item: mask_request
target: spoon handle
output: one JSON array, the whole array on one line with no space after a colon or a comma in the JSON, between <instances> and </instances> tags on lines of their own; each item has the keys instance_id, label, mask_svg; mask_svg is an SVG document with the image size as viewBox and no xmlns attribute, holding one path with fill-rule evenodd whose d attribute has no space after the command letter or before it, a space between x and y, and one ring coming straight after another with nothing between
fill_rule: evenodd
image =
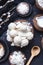
<instances>
[{"instance_id":1,"label":"spoon handle","mask_svg":"<svg viewBox=\"0 0 43 65\"><path fill-rule=\"evenodd\" d=\"M31 62L34 56L31 55L31 56L26 65L30 65Z\"/></svg>"}]
</instances>

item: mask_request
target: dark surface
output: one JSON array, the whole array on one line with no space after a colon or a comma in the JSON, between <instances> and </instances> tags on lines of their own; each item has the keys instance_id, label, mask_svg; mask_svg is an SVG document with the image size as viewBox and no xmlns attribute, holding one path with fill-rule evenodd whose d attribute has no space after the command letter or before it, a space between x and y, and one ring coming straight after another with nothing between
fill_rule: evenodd
<instances>
[{"instance_id":1,"label":"dark surface","mask_svg":"<svg viewBox=\"0 0 43 65\"><path fill-rule=\"evenodd\" d=\"M38 31L34 28L34 34L35 35L33 41L28 46L21 49L16 47L11 47L9 43L7 43L9 45L10 54L12 52L17 50L22 51L26 55L27 61L30 58L30 55L31 55L31 49L34 45L37 45L40 46L41 49L41 53L38 56L34 58L30 65L43 65L43 51L41 47L41 36L43 36L43 32L40 32ZM2 28L0 29L0 38L6 41L5 31L7 30L7 26L8 26L9 22L12 22L18 19L26 19L31 22L32 25L33 25L33 19L36 14L40 14L43 13L43 11L40 10L35 6L35 1L34 0L15 0L12 6L10 3L9 7L5 7L5 8L3 8L2 10L0 10L0 17L3 12L7 12L9 9L11 9L13 6L17 5L20 1L27 1L27 2L31 3L33 10L32 14L30 16L23 18L16 15L16 13L11 17L10 20L8 21L8 23L6 23L5 25L2 26ZM10 65L9 60L8 60L9 58L5 62L3 62L0 65ZM3 1L4 2L4 1ZM4 3L3 4L4 4ZM15 11L14 11L15 12ZM16 16L17 16L17 17ZM34 26L33 26L34 27Z\"/></svg>"}]
</instances>

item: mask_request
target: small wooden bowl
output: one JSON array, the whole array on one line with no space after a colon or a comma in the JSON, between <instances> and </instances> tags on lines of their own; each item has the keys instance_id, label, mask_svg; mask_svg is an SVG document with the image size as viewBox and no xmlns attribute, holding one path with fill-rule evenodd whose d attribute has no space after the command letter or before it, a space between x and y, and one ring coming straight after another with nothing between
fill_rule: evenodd
<instances>
[{"instance_id":1,"label":"small wooden bowl","mask_svg":"<svg viewBox=\"0 0 43 65\"><path fill-rule=\"evenodd\" d=\"M36 6L41 10L43 10L43 8L39 5L38 0L34 0L36 1Z\"/></svg>"},{"instance_id":2,"label":"small wooden bowl","mask_svg":"<svg viewBox=\"0 0 43 65\"><path fill-rule=\"evenodd\" d=\"M37 30L42 31L43 31L43 28L39 27L37 24L36 16L37 17L43 16L42 14L39 14L35 16L33 20L34 26Z\"/></svg>"}]
</instances>

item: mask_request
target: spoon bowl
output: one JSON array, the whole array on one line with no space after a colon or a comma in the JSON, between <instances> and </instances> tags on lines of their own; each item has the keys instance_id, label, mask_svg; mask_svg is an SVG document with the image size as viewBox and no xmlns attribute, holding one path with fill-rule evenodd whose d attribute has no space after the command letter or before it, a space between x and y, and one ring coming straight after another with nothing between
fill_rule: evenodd
<instances>
[{"instance_id":1,"label":"spoon bowl","mask_svg":"<svg viewBox=\"0 0 43 65\"><path fill-rule=\"evenodd\" d=\"M35 46L31 49L31 53L33 56L37 56L40 52L40 47L39 46Z\"/></svg>"}]
</instances>

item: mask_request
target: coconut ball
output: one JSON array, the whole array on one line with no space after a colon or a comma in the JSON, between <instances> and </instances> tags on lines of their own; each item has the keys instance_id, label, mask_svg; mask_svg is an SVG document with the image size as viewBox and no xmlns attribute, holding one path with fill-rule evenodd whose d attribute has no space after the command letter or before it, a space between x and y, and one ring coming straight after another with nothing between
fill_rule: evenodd
<instances>
[{"instance_id":1,"label":"coconut ball","mask_svg":"<svg viewBox=\"0 0 43 65\"><path fill-rule=\"evenodd\" d=\"M18 22L16 22L20 24L17 24L16 28L18 29L24 24Z\"/></svg>"},{"instance_id":2,"label":"coconut ball","mask_svg":"<svg viewBox=\"0 0 43 65\"><path fill-rule=\"evenodd\" d=\"M20 36L16 36L15 38L14 36L14 44L18 46L22 45L21 44L21 37Z\"/></svg>"},{"instance_id":3,"label":"coconut ball","mask_svg":"<svg viewBox=\"0 0 43 65\"><path fill-rule=\"evenodd\" d=\"M27 30L27 26L26 25L22 25L20 28L21 31L26 31Z\"/></svg>"},{"instance_id":4,"label":"coconut ball","mask_svg":"<svg viewBox=\"0 0 43 65\"><path fill-rule=\"evenodd\" d=\"M7 34L5 35L9 35L9 32L11 31L7 30Z\"/></svg>"},{"instance_id":5,"label":"coconut ball","mask_svg":"<svg viewBox=\"0 0 43 65\"><path fill-rule=\"evenodd\" d=\"M21 47L27 46L29 43L30 42L26 39L23 39L21 42Z\"/></svg>"},{"instance_id":6,"label":"coconut ball","mask_svg":"<svg viewBox=\"0 0 43 65\"><path fill-rule=\"evenodd\" d=\"M31 30L30 26L27 26L27 31L30 32Z\"/></svg>"},{"instance_id":7,"label":"coconut ball","mask_svg":"<svg viewBox=\"0 0 43 65\"><path fill-rule=\"evenodd\" d=\"M27 34L27 38L28 40L32 40L33 38L33 33L32 32L28 32Z\"/></svg>"},{"instance_id":8,"label":"coconut ball","mask_svg":"<svg viewBox=\"0 0 43 65\"><path fill-rule=\"evenodd\" d=\"M24 32L20 32L22 31L18 32L18 36L25 37L26 37L26 33Z\"/></svg>"},{"instance_id":9,"label":"coconut ball","mask_svg":"<svg viewBox=\"0 0 43 65\"><path fill-rule=\"evenodd\" d=\"M7 35L7 39L10 43L11 42L14 40L9 36L11 35Z\"/></svg>"},{"instance_id":10,"label":"coconut ball","mask_svg":"<svg viewBox=\"0 0 43 65\"><path fill-rule=\"evenodd\" d=\"M11 30L16 28L16 24L15 23L11 23L8 25L8 29Z\"/></svg>"},{"instance_id":11,"label":"coconut ball","mask_svg":"<svg viewBox=\"0 0 43 65\"><path fill-rule=\"evenodd\" d=\"M17 35L17 31L15 30L11 30L9 34L11 37L15 37Z\"/></svg>"}]
</instances>

